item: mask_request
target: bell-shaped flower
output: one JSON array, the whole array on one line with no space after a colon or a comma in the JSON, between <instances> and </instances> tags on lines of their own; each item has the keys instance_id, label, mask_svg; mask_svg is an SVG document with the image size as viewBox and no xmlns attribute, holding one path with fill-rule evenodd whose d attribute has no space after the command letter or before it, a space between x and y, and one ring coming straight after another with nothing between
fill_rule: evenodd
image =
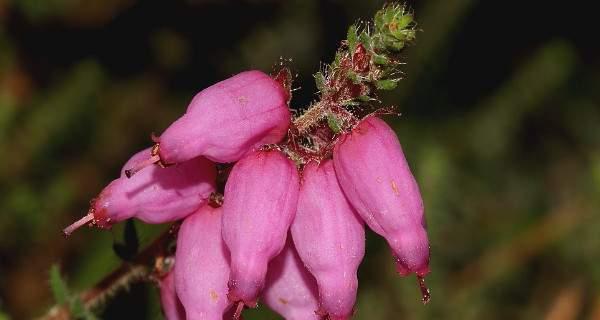
<instances>
[{"instance_id":1,"label":"bell-shaped flower","mask_svg":"<svg viewBox=\"0 0 600 320\"><path fill-rule=\"evenodd\" d=\"M373 115L363 120L350 132L340 137L334 149L333 155L336 174L346 197L370 228L385 238L390 246L396 259L397 271L402 275L414 273L421 277L429 272L429 244L425 227L424 207L418 186L405 158L399 141L394 131L382 120Z\"/></svg>"},{"instance_id":2,"label":"bell-shaped flower","mask_svg":"<svg viewBox=\"0 0 600 320\"><path fill-rule=\"evenodd\" d=\"M283 86L261 71L246 71L208 87L197 94L191 102L185 114L168 127L158 140L160 161L167 164L178 163L200 156L204 156L211 160L221 163L233 162L238 160L249 151L260 146L279 142L286 134L290 123L291 115L287 105L287 94Z\"/></svg>"},{"instance_id":3,"label":"bell-shaped flower","mask_svg":"<svg viewBox=\"0 0 600 320\"><path fill-rule=\"evenodd\" d=\"M163 312L165 319L170 320L186 320L185 312L181 303L176 293L175 286L175 281L173 272L169 272L168 274L159 280L160 295L160 299Z\"/></svg>"},{"instance_id":4,"label":"bell-shaped flower","mask_svg":"<svg viewBox=\"0 0 600 320\"><path fill-rule=\"evenodd\" d=\"M287 320L318 320L322 318L315 313L318 307L317 293L317 286L314 277L309 273L295 250L292 240L288 237L286 245L281 253L271 261L267 275L265 288L263 292L262 297L266 305L279 314Z\"/></svg>"},{"instance_id":5,"label":"bell-shaped flower","mask_svg":"<svg viewBox=\"0 0 600 320\"><path fill-rule=\"evenodd\" d=\"M299 187L299 177L295 164L278 150L252 152L240 160L232 169L225 187L223 210L223 238L231 253L231 272L229 284L229 296L232 301L240 301L253 308L264 284L268 264L284 247L288 230L295 213Z\"/></svg>"},{"instance_id":6,"label":"bell-shaped flower","mask_svg":"<svg viewBox=\"0 0 600 320\"><path fill-rule=\"evenodd\" d=\"M229 263L229 254L221 236L221 230L222 208L214 208L207 204L186 218L180 228L178 235L174 271L177 294L184 307L188 320L206 320L221 319L231 304L227 297L228 288L227 284L230 272Z\"/></svg>"},{"instance_id":7,"label":"bell-shaped flower","mask_svg":"<svg viewBox=\"0 0 600 320\"><path fill-rule=\"evenodd\" d=\"M365 240L364 223L356 214L339 186L332 160L326 160L319 164L315 162L311 162L304 167L296 216L291 227L292 235L295 246L301 258L318 283L320 308L319 313L333 320L349 319L352 314L358 286L357 270L363 258L365 250Z\"/></svg>"},{"instance_id":8,"label":"bell-shaped flower","mask_svg":"<svg viewBox=\"0 0 600 320\"><path fill-rule=\"evenodd\" d=\"M212 162L203 157L198 157L182 163L166 168L151 166L128 179L125 173L126 169L150 156L152 150L146 149L133 156L124 166L121 172L121 176L105 187L97 198L93 200L88 215L68 227L64 231L67 235L79 227L91 222L100 227L109 227L113 224L134 217L148 223L163 223L179 220L192 213L205 203L215 189L216 177L216 167Z\"/></svg>"}]
</instances>

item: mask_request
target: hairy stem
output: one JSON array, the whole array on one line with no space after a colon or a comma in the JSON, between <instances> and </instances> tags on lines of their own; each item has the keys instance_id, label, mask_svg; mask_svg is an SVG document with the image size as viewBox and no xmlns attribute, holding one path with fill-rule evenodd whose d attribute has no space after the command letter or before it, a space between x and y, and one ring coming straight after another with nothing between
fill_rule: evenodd
<instances>
[{"instance_id":1,"label":"hairy stem","mask_svg":"<svg viewBox=\"0 0 600 320\"><path fill-rule=\"evenodd\" d=\"M132 285L139 282L153 280L165 274L169 270L164 270L163 262L165 257L169 255L168 249L170 244L176 237L179 224L175 224L161 235L145 249L141 252L130 262L125 262L91 288L81 292L78 296L87 310L94 310L106 304L107 301L123 290L127 290ZM43 316L38 320L54 320L71 319L71 312L66 304L54 306Z\"/></svg>"}]
</instances>

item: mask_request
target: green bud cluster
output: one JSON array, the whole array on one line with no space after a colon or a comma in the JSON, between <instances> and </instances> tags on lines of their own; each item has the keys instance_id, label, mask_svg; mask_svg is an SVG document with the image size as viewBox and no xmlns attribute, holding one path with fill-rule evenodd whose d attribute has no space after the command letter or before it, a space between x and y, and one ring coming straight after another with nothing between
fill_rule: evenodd
<instances>
[{"instance_id":1,"label":"green bud cluster","mask_svg":"<svg viewBox=\"0 0 600 320\"><path fill-rule=\"evenodd\" d=\"M388 112L392 109L382 107L377 97L379 91L394 90L401 79L402 73L400 69L403 64L401 60L401 51L415 39L416 25L412 14L404 4L389 4L377 12L370 23L360 22L349 27L346 38L336 53L333 62L314 75L316 86L319 91L319 98L301 115L295 119L291 136L293 141L306 141L306 143L297 143L290 147L292 153L304 154L309 156L298 156L298 158L326 158L330 152L329 147L337 135L348 131L366 115L374 113Z\"/></svg>"}]
</instances>

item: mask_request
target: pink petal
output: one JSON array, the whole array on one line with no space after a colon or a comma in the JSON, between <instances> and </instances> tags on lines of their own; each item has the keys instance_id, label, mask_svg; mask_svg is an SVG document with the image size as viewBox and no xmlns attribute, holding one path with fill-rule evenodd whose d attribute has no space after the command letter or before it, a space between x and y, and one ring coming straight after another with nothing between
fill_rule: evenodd
<instances>
[{"instance_id":1,"label":"pink petal","mask_svg":"<svg viewBox=\"0 0 600 320\"><path fill-rule=\"evenodd\" d=\"M279 151L259 151L248 154L233 167L225 187L225 194L223 221L223 237L231 253L231 265L232 271L229 283L231 301L243 301L246 305L254 306L264 284L268 262L280 252L285 244L287 231L295 213L299 186L299 178L295 164Z\"/></svg>"},{"instance_id":2,"label":"pink petal","mask_svg":"<svg viewBox=\"0 0 600 320\"><path fill-rule=\"evenodd\" d=\"M422 276L429 272L429 246L425 224L424 210L419 188L410 170L395 132L381 119L372 116L363 120L352 132L341 137L334 150L333 155L336 173L341 186L349 201L369 226L376 232L386 238L396 258L398 272L402 275L413 273Z\"/></svg>"},{"instance_id":3,"label":"pink petal","mask_svg":"<svg viewBox=\"0 0 600 320\"><path fill-rule=\"evenodd\" d=\"M160 279L159 283L160 289L160 297L162 309L166 319L169 320L186 320L185 312L178 297L176 293L175 286L175 282L173 272L169 272L164 278Z\"/></svg>"},{"instance_id":4,"label":"pink petal","mask_svg":"<svg viewBox=\"0 0 600 320\"><path fill-rule=\"evenodd\" d=\"M214 208L209 205L205 205L196 212L185 219L178 233L177 245L174 269L177 293L184 307L188 319L222 319L224 314L231 305L227 297L227 282L230 274L229 261L229 254L221 236L221 228L222 208Z\"/></svg>"},{"instance_id":5,"label":"pink petal","mask_svg":"<svg viewBox=\"0 0 600 320\"><path fill-rule=\"evenodd\" d=\"M123 171L141 159L149 156L151 150L147 148L130 159L123 168L121 177L110 183L95 200L92 207L95 220L100 226L109 226L114 223L133 217L137 218L147 223L164 223L178 220L192 213L205 203L215 189L216 169L214 164L205 158L200 157L166 168L153 166L141 171L131 178L127 178Z\"/></svg>"},{"instance_id":6,"label":"pink petal","mask_svg":"<svg viewBox=\"0 0 600 320\"><path fill-rule=\"evenodd\" d=\"M159 156L164 163L179 163L201 155L206 157L216 162L224 163L238 161L245 153L265 144L277 143L286 135L291 116L286 101L286 93L282 86L264 73L259 71L246 71L216 84L203 90L194 97L185 114L166 129L159 139L160 145Z\"/></svg>"},{"instance_id":7,"label":"pink petal","mask_svg":"<svg viewBox=\"0 0 600 320\"><path fill-rule=\"evenodd\" d=\"M364 225L346 199L338 183L332 161L327 159L319 165L315 162L309 163L304 169L296 216L291 228L295 245L301 258L318 283L320 300L320 312L327 315L332 319L349 319L352 314L358 286L357 270L364 256L365 237Z\"/></svg>"},{"instance_id":8,"label":"pink petal","mask_svg":"<svg viewBox=\"0 0 600 320\"><path fill-rule=\"evenodd\" d=\"M269 264L269 269L267 275L266 285L262 296L266 304L272 309L288 320L304 320L311 319L318 320L322 318L315 313L318 307L316 282L312 275L307 271L303 263L300 259L290 238L288 240L285 247L281 253Z\"/></svg>"}]
</instances>

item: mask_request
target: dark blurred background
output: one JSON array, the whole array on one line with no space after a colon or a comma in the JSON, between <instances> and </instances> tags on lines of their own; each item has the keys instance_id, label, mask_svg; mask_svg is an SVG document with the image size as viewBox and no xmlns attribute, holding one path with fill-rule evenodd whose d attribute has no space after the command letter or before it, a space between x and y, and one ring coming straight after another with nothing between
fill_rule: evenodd
<instances>
[{"instance_id":1,"label":"dark blurred background","mask_svg":"<svg viewBox=\"0 0 600 320\"><path fill-rule=\"evenodd\" d=\"M367 255L361 269L356 319L600 319L600 70L600 47L597 11L591 10L592 2L433 0L409 2L422 29L414 46L406 50L406 77L395 92L385 95L384 103L397 105L403 116L389 121L396 128L425 199L432 249L432 274L427 278L433 297L430 304L422 306L415 279L397 277L385 242L369 233ZM383 1L270 1L0 0L0 300L0 319L28 319L42 315L54 302L47 282L50 266L57 262L74 292L92 285L121 263L111 247L122 238L122 225L109 232L84 228L66 240L59 231L86 212L89 200L117 175L122 164L135 152L151 144L150 133L159 133L184 111L194 92L240 71L255 67L270 72L283 56L297 74L293 106L300 109L316 98L312 74L324 63L330 62L349 25L359 19L369 19L382 5ZM106 319L161 319L156 290L149 284L139 284L112 300L99 315ZM164 227L136 224L142 243L148 243ZM248 319L278 319L263 306L246 314Z\"/></svg>"}]
</instances>

